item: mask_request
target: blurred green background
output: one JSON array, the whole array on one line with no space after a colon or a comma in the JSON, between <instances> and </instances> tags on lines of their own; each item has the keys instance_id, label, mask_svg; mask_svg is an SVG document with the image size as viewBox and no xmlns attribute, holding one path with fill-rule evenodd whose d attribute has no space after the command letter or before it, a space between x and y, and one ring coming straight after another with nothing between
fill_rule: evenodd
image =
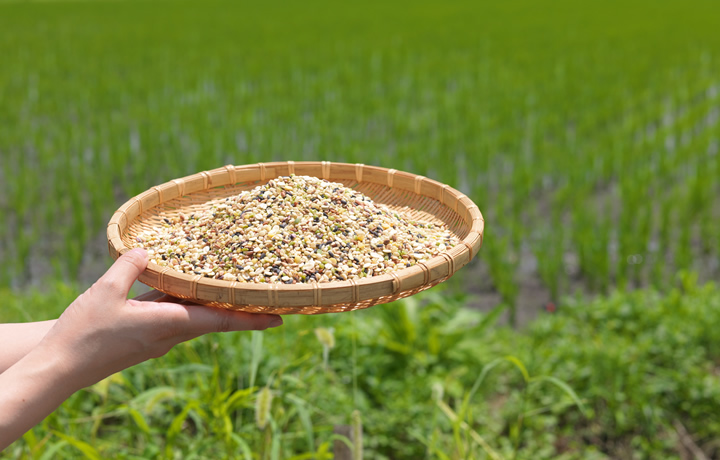
<instances>
[{"instance_id":1,"label":"blurred green background","mask_svg":"<svg viewBox=\"0 0 720 460\"><path fill-rule=\"evenodd\" d=\"M229 164L282 160L320 160L357 162L405 170L440 180L471 196L486 217L486 242L477 260L448 283L446 298L458 298L455 308L420 297L446 313L503 305L511 321L527 323L550 301L561 316L566 304L583 310L589 301L570 301L568 295L666 296L684 295L720 275L720 157L720 6L715 1L525 1L369 2L346 4L315 0L302 2L142 1L0 2L0 287L9 300L0 320L44 319L55 315L109 266L104 228L112 213L128 198L170 179ZM666 458L692 451L694 433L680 436L688 413L680 411L650 434L619 430L627 421L588 423L590 434L573 437L569 458L587 458L586 445L611 458ZM374 458L443 457L429 446L434 438L450 458L493 458L458 422L446 432L417 431L427 447L400 455L390 440L405 423L388 426L367 438ZM526 458L558 458L566 441L546 441L547 453L530 449L537 435L522 422L488 426L495 450ZM182 424L192 409L179 421L173 438L137 424L132 432L160 451L127 448L124 455L209 456L176 440L192 431ZM686 340L710 354L694 368L717 391L717 336L700 345L690 332ZM61 445L49 455L78 453L47 429L12 452L22 455L47 455L46 435ZM525 354L509 344L529 339L522 330L504 338L477 337L478 345L497 339L501 353ZM657 419L664 396L638 403L644 415L627 426ZM627 411L628 392L640 391L642 379L601 401L617 401L617 415ZM317 435L318 414L311 411L287 425ZM719 455L717 426L700 435L707 456ZM326 323L348 319L296 319L295 333L302 335ZM480 369L490 354L457 360L457 368ZM387 410L386 402L360 403L356 394L346 408ZM572 385L578 372L540 367L538 373L557 374ZM509 377L497 390L507 397L522 393ZM461 381L451 397L461 402L473 381ZM291 452L261 448L247 440L251 455ZM370 322L390 305L352 316ZM711 302L703 297L697 315L710 317ZM355 321L344 338L357 346ZM428 389L440 374L416 380ZM669 318L666 327L673 331L685 317ZM484 422L461 413L473 430ZM552 423L563 426L574 416L558 415ZM184 413L168 409L167 424ZM146 382L136 388L138 395L158 382ZM368 369L354 360L353 376ZM521 359L531 369L535 354ZM386 377L401 386L400 374ZM609 432L597 438L597 424ZM235 451L229 435L222 444ZM479 450L461 450L465 441ZM70 419L90 416L70 411ZM281 385L270 378L261 385ZM79 428L77 440L89 434Z\"/></svg>"}]
</instances>

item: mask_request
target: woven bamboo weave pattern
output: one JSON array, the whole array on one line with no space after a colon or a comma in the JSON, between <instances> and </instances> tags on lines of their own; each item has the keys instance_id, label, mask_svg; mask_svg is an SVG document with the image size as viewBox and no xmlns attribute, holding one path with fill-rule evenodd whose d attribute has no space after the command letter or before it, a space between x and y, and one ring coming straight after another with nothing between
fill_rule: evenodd
<instances>
[{"instance_id":1,"label":"woven bamboo weave pattern","mask_svg":"<svg viewBox=\"0 0 720 460\"><path fill-rule=\"evenodd\" d=\"M128 201L116 211L109 222L107 231L109 251L114 259L133 247L133 240L145 230L161 226L163 218L172 217L181 212L190 214L210 207L209 201L239 194L277 177L293 174L311 176L341 183L366 195L374 201L385 205L407 219L435 223L444 223L461 241L457 246L423 263L388 274L354 280L323 283L300 283L291 285L267 283L242 283L190 275L151 263L138 280L169 295L216 307L262 313L287 314L313 314L349 311L389 302L421 292L449 278L476 256L482 243L484 222L481 212L469 198L449 186L424 177L396 170L358 164L322 162L278 162L239 166L230 165L168 182L154 187Z\"/></svg>"}]
</instances>

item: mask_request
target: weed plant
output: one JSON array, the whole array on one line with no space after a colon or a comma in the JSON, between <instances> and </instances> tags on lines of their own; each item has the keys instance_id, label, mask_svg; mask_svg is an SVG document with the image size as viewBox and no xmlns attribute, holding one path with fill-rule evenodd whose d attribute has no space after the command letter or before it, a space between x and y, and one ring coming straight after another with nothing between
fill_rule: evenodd
<instances>
[{"instance_id":1,"label":"weed plant","mask_svg":"<svg viewBox=\"0 0 720 460\"><path fill-rule=\"evenodd\" d=\"M436 289L406 300L351 313L309 317L288 315L282 328L265 332L214 334L178 346L166 356L123 371L71 397L58 410L2 454L3 458L203 458L280 459L331 458L334 425L362 423L365 459L474 459L687 458L686 435L711 458L720 454L720 378L717 365L720 360L720 290L714 285L698 286L693 275L684 273L666 296L654 290L613 293L607 300L568 299L555 314L546 314L520 332L494 324L501 310L486 315L463 307L464 299ZM3 293L8 305L0 313L0 321L44 319L55 316L76 293L60 286L55 295ZM334 330L332 348L326 335Z\"/></svg>"}]
</instances>

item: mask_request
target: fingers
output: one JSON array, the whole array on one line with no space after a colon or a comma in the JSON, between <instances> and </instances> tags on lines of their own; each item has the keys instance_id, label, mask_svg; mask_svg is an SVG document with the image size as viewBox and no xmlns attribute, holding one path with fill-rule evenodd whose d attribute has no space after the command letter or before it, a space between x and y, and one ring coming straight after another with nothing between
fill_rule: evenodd
<instances>
[{"instance_id":1,"label":"fingers","mask_svg":"<svg viewBox=\"0 0 720 460\"><path fill-rule=\"evenodd\" d=\"M125 300L133 283L144 270L147 266L148 262L147 252L143 249L133 249L120 257L110 268L98 282L110 294L116 296L120 296Z\"/></svg>"},{"instance_id":2,"label":"fingers","mask_svg":"<svg viewBox=\"0 0 720 460\"><path fill-rule=\"evenodd\" d=\"M197 305L183 305L171 303L156 303L156 308L175 310L171 316L174 323L170 329L181 335L187 335L195 337L206 333L255 330L262 330L283 325L283 320L279 315L259 314L229 310Z\"/></svg>"},{"instance_id":3,"label":"fingers","mask_svg":"<svg viewBox=\"0 0 720 460\"><path fill-rule=\"evenodd\" d=\"M160 291L156 290L152 290L150 291L139 295L130 300L145 302L154 302L163 301L163 300L167 301L172 298L166 294Z\"/></svg>"}]
</instances>

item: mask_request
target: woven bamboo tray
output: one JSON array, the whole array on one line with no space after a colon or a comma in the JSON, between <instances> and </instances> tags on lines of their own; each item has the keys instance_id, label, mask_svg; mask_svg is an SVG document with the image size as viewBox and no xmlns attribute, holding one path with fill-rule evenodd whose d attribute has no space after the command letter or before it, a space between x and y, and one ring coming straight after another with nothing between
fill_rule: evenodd
<instances>
[{"instance_id":1,"label":"woven bamboo tray","mask_svg":"<svg viewBox=\"0 0 720 460\"><path fill-rule=\"evenodd\" d=\"M153 263L140 275L139 281L167 294L211 306L260 313L289 314L313 314L350 311L389 302L418 293L447 279L469 262L479 251L483 238L484 220L477 206L466 196L449 186L424 177L396 170L358 164L322 162L294 162L290 161L239 166L232 165L174 180L152 188L129 200L116 211L108 225L107 232L110 255L115 259L132 248L135 237L144 230L162 225L162 217L171 217L182 211L187 214L203 209L208 201L237 194L263 184L274 178L291 174L312 176L341 183L366 195L410 219L446 224L461 241L459 245L423 263L388 274L358 280L292 284L248 283L226 281L182 273Z\"/></svg>"}]
</instances>

